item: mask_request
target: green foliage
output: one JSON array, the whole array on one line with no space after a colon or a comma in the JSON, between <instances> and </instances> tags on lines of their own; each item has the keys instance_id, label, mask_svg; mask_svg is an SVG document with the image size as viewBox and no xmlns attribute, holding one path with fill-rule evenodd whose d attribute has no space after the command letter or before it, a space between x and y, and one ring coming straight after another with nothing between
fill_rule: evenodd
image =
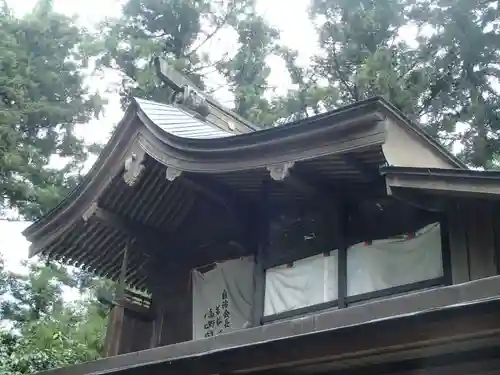
<instances>
[{"instance_id":1,"label":"green foliage","mask_svg":"<svg viewBox=\"0 0 500 375\"><path fill-rule=\"evenodd\" d=\"M183 73L202 89L206 89L206 77L211 76L217 81L226 81L235 98L237 112L252 121L259 123L268 123L273 121L272 113L268 102L263 96L268 88L267 81L270 69L265 60L275 49L279 33L267 24L263 18L256 14L254 0L129 0L125 3L121 18L107 21L102 28L105 32L103 37L104 53L99 62L104 66L116 68L123 74L121 87L122 105L126 106L131 95L163 102L170 102L171 92L160 85L150 64L153 56L163 57L177 70ZM220 35L225 35L228 43L231 39L233 34L237 34L233 44L238 47L235 53L214 53L209 49Z\"/></svg>"},{"instance_id":2,"label":"green foliage","mask_svg":"<svg viewBox=\"0 0 500 375\"><path fill-rule=\"evenodd\" d=\"M271 70L266 61L268 57L276 51L279 32L268 25L264 19L253 11L236 21L235 28L238 35L238 49L236 53L230 60L219 62L218 67L227 80L234 95L236 104L235 109L241 116L257 124L266 125L275 120L268 101L263 97L268 89L267 80Z\"/></svg>"},{"instance_id":3,"label":"green foliage","mask_svg":"<svg viewBox=\"0 0 500 375\"><path fill-rule=\"evenodd\" d=\"M310 7L310 17L317 29L320 48L310 67L299 67L295 62L295 54L288 50L283 53L293 82L299 87L285 97L277 100L274 107L287 119L287 112L293 114L288 119L306 117L312 113L348 104L377 95L383 96L394 104L410 118L421 123L432 134L440 139L445 146L451 147L453 142L460 141L464 148L460 155L466 162L474 166L491 167L495 165L499 149L500 121L498 84L499 80L499 9L496 1L475 1L427 0L415 2L407 0L363 0L355 2L347 0L313 0Z\"/></svg>"},{"instance_id":4,"label":"green foliage","mask_svg":"<svg viewBox=\"0 0 500 375\"><path fill-rule=\"evenodd\" d=\"M53 12L50 0L40 0L34 12L22 18L15 17L4 4L0 9L0 211L16 207L25 218L38 217L59 202L64 194L79 182L81 166L90 152L99 152L99 145L86 145L75 136L75 125L85 123L100 113L104 101L85 88L83 71L91 58L98 57L98 65L114 68L122 72L121 97L124 106L132 95L163 102L169 102L171 93L159 83L150 64L152 56L162 56L203 89L209 89L211 77L223 81L234 95L236 112L258 124L268 126L306 117L376 95L384 96L412 119L419 122L447 146L458 139L464 147L460 155L470 165L497 168L500 151L500 99L498 94L500 49L498 1L489 0L311 0L309 15L316 28L319 49L307 66L297 63L299 52L279 44L279 33L255 11L255 0L126 0L121 15L102 24L99 35L92 35L75 25L75 20ZM24 374L98 358L101 351L108 309L96 301L96 292L109 284L84 273L76 273L56 264L29 264L27 274L17 275L6 271L0 258L0 374ZM272 55L282 56L294 86L282 97L270 97L268 82L270 70L268 57ZM219 37L236 47L233 52L219 53L209 46ZM70 303L62 297L67 290L78 291L84 298ZM65 167L57 169L48 167L55 154L64 159Z\"/></svg>"},{"instance_id":5,"label":"green foliage","mask_svg":"<svg viewBox=\"0 0 500 375\"><path fill-rule=\"evenodd\" d=\"M28 272L24 274L15 274L0 267L0 321L3 327L0 331L0 374L25 374L96 359L100 356L105 335L108 309L96 301L97 290L103 286L108 286L106 282L93 280L85 274L69 273L66 268L56 264L30 263L27 267ZM63 295L71 291L84 297L73 302L63 300Z\"/></svg>"},{"instance_id":6,"label":"green foliage","mask_svg":"<svg viewBox=\"0 0 500 375\"><path fill-rule=\"evenodd\" d=\"M416 23L432 28L435 32L424 38L422 42L428 51L427 55L431 57L433 69L428 95L424 104L432 126L444 135L452 131L458 122L468 127L458 139L463 143L464 149L460 156L472 165L489 167L499 149L498 137L500 130L500 100L498 86L500 75L498 64L500 57L500 31L499 27L500 11L497 1L461 0L457 1L443 0L421 1L412 8L409 14Z\"/></svg>"},{"instance_id":7,"label":"green foliage","mask_svg":"<svg viewBox=\"0 0 500 375\"><path fill-rule=\"evenodd\" d=\"M14 17L6 6L0 9L0 191L0 209L17 208L23 216L30 218L36 217L58 203L67 190L72 188L78 180L79 167L86 160L87 152L85 144L75 136L74 125L88 122L90 118L99 114L103 103L99 95L91 95L83 84L84 77L80 70L85 67L88 59L86 48L89 44L86 32L74 25L74 20L53 12L49 0L40 0L33 12L21 18ZM49 163L54 155L64 158L66 166L61 169L48 168Z\"/></svg>"},{"instance_id":8,"label":"green foliage","mask_svg":"<svg viewBox=\"0 0 500 375\"><path fill-rule=\"evenodd\" d=\"M122 103L125 107L131 95L163 102L169 102L171 93L160 85L150 64L153 56L165 57L175 69L184 73L200 88L204 88L203 75L212 69L213 63L207 53L202 53L201 49L220 31L229 25L230 21L247 7L247 2L239 0L222 0L218 1L200 0L128 0L124 5L122 15L117 19L109 20L102 25L103 35L102 41L105 51L100 60L101 65L118 69L123 75L121 93Z\"/></svg>"}]
</instances>

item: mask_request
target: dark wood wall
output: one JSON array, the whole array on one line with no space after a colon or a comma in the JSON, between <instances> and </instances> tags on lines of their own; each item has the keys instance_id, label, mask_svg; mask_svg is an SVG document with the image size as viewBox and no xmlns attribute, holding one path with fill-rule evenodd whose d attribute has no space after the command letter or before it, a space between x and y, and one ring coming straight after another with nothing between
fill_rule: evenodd
<instances>
[{"instance_id":1,"label":"dark wood wall","mask_svg":"<svg viewBox=\"0 0 500 375\"><path fill-rule=\"evenodd\" d=\"M112 308L110 315L105 345L104 356L108 357L131 352L188 341L192 339L192 309L191 270L166 270L156 269L152 276L157 282L153 285L152 302L151 306L147 309L124 302L119 303Z\"/></svg>"},{"instance_id":2,"label":"dark wood wall","mask_svg":"<svg viewBox=\"0 0 500 375\"><path fill-rule=\"evenodd\" d=\"M151 341L154 325L154 316L150 310L135 306L123 301L112 307L106 338L105 346L103 356L108 357L147 349L151 347Z\"/></svg>"},{"instance_id":3,"label":"dark wood wall","mask_svg":"<svg viewBox=\"0 0 500 375\"><path fill-rule=\"evenodd\" d=\"M160 274L163 278L161 283L156 284L153 294L154 308L156 315L156 333L155 346L162 346L192 340L192 297L191 270L187 269L180 269L176 270L165 271Z\"/></svg>"},{"instance_id":4,"label":"dark wood wall","mask_svg":"<svg viewBox=\"0 0 500 375\"><path fill-rule=\"evenodd\" d=\"M113 308L108 335L107 356L192 340L192 295L191 272L189 268L170 265L157 261L149 271L152 291L152 304L148 312L143 314L118 306ZM499 274L500 244L500 206L491 202L476 200L462 200L453 203L447 211L444 223L448 233L448 241L450 256L452 284L456 284L488 277Z\"/></svg>"},{"instance_id":5,"label":"dark wood wall","mask_svg":"<svg viewBox=\"0 0 500 375\"><path fill-rule=\"evenodd\" d=\"M474 200L464 200L453 204L452 208L448 212L448 216L452 273L452 279L454 284L475 280L499 274L500 234L500 212L498 204L492 201Z\"/></svg>"}]
</instances>

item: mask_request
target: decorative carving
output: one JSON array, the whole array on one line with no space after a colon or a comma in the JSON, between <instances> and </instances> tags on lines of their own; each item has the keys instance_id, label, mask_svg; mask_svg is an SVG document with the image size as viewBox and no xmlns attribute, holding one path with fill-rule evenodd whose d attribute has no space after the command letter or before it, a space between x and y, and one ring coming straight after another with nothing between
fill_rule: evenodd
<instances>
[{"instance_id":1,"label":"decorative carving","mask_svg":"<svg viewBox=\"0 0 500 375\"><path fill-rule=\"evenodd\" d=\"M270 173L270 175L272 179L277 181L281 181L285 180L288 176L290 172L290 170L293 166L295 162L286 162L282 164L278 164L267 166L267 169Z\"/></svg>"},{"instance_id":2,"label":"decorative carving","mask_svg":"<svg viewBox=\"0 0 500 375\"><path fill-rule=\"evenodd\" d=\"M178 91L174 96L173 99L174 104L181 105L194 112L195 112L196 116L202 120L205 120L210 113L209 105L204 97L195 89L187 85L183 87L182 91Z\"/></svg>"},{"instance_id":3,"label":"decorative carving","mask_svg":"<svg viewBox=\"0 0 500 375\"><path fill-rule=\"evenodd\" d=\"M93 216L94 216L97 210L98 206L97 202L93 202L85 211L82 215L82 219L86 222Z\"/></svg>"},{"instance_id":4,"label":"decorative carving","mask_svg":"<svg viewBox=\"0 0 500 375\"><path fill-rule=\"evenodd\" d=\"M125 161L123 179L127 185L132 186L139 180L145 168L143 162L145 158L145 154L143 150L139 150L137 151L133 151L130 155Z\"/></svg>"},{"instance_id":5,"label":"decorative carving","mask_svg":"<svg viewBox=\"0 0 500 375\"><path fill-rule=\"evenodd\" d=\"M177 177L181 176L182 172L182 171L172 167L167 167L166 170L166 179L171 182L175 180Z\"/></svg>"}]
</instances>

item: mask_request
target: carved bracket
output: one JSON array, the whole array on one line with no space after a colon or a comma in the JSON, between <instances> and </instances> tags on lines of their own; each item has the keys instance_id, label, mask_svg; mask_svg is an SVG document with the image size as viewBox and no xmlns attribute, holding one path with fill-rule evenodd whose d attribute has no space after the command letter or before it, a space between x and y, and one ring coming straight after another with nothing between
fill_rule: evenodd
<instances>
[{"instance_id":1,"label":"carved bracket","mask_svg":"<svg viewBox=\"0 0 500 375\"><path fill-rule=\"evenodd\" d=\"M136 147L136 150L132 151L125 161L123 179L127 185L132 186L139 180L145 168L143 163L145 158L145 152L140 147Z\"/></svg>"},{"instance_id":2,"label":"carved bracket","mask_svg":"<svg viewBox=\"0 0 500 375\"><path fill-rule=\"evenodd\" d=\"M167 167L166 170L166 179L171 182L182 175L182 171L172 167Z\"/></svg>"},{"instance_id":3,"label":"carved bracket","mask_svg":"<svg viewBox=\"0 0 500 375\"><path fill-rule=\"evenodd\" d=\"M284 180L289 176L290 170L294 165L294 162L286 162L284 163L267 166L267 169L270 173L271 178L276 181L282 181Z\"/></svg>"}]
</instances>

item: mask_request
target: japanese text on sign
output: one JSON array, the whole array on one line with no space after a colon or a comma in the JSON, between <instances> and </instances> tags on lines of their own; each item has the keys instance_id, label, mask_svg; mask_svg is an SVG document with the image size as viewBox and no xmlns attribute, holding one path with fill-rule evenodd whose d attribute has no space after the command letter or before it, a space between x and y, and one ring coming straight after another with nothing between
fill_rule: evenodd
<instances>
[{"instance_id":1,"label":"japanese text on sign","mask_svg":"<svg viewBox=\"0 0 500 375\"><path fill-rule=\"evenodd\" d=\"M204 327L205 333L205 337L211 337L222 333L231 327L231 315L229 309L229 305L228 294L226 289L224 289L221 295L221 302L214 307L216 308L209 308L207 312L204 315L204 320L205 322Z\"/></svg>"}]
</instances>

